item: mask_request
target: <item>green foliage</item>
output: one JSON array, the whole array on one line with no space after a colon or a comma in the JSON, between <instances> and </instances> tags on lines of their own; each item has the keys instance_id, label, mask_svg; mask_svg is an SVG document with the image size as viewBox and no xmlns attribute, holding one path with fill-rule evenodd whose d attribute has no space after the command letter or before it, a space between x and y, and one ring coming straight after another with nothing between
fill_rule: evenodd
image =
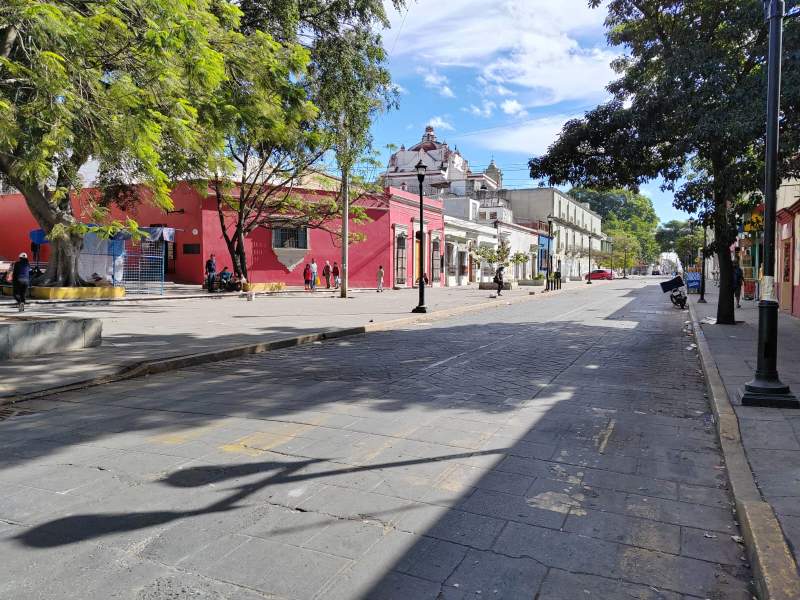
<instances>
[{"instance_id":1,"label":"green foliage","mask_svg":"<svg viewBox=\"0 0 800 600\"><path fill-rule=\"evenodd\" d=\"M613 261L615 268L621 268L630 269L641 261L642 251L639 241L635 235L625 230L616 230L610 229L605 232L610 238L612 243Z\"/></svg>"},{"instance_id":2,"label":"green foliage","mask_svg":"<svg viewBox=\"0 0 800 600\"><path fill-rule=\"evenodd\" d=\"M531 258L530 255L523 252L517 252L509 257L509 262L512 264L524 264L530 261Z\"/></svg>"},{"instance_id":3,"label":"green foliage","mask_svg":"<svg viewBox=\"0 0 800 600\"><path fill-rule=\"evenodd\" d=\"M689 234L690 230L688 221L675 220L671 220L659 226L655 236L657 242L662 252L669 252L675 250L678 239Z\"/></svg>"},{"instance_id":4,"label":"green foliage","mask_svg":"<svg viewBox=\"0 0 800 600\"><path fill-rule=\"evenodd\" d=\"M688 260L690 265L694 265L696 260L699 255L699 251L703 248L703 235L702 230L698 228L693 231L689 231L677 239L675 245L675 251L679 259L683 262Z\"/></svg>"},{"instance_id":5,"label":"green foliage","mask_svg":"<svg viewBox=\"0 0 800 600\"><path fill-rule=\"evenodd\" d=\"M23 194L32 213L51 238L65 243L54 244L46 281L52 284L77 285L76 260L62 259L61 253L79 249L83 230L72 212L70 197L84 185L77 173L91 157L99 162L101 183L118 184L144 183L152 192L152 200L161 207L170 207L170 178L192 166L205 164L208 137L202 126L202 107L211 101L226 75L224 54L228 28L238 20L239 10L222 0L108 0L104 2L49 2L42 0L5 0L0 7L0 175Z\"/></svg>"},{"instance_id":6,"label":"green foliage","mask_svg":"<svg viewBox=\"0 0 800 600\"><path fill-rule=\"evenodd\" d=\"M762 187L767 31L761 2L730 0L681 0L667 3L660 0L590 0L593 6L607 9L607 40L622 51L613 65L620 77L608 87L613 99L565 125L560 137L544 156L530 160L531 177L557 184L568 182L585 187L637 189L642 183L661 176L667 189L674 192L674 206L698 215L702 222L713 227L720 268L719 323L733 323L732 268L728 249L736 235L736 219L749 195ZM800 125L800 57L795 50L800 44L800 21L787 19L785 45L780 174L783 178L800 175Z\"/></svg>"},{"instance_id":7,"label":"green foliage","mask_svg":"<svg viewBox=\"0 0 800 600\"><path fill-rule=\"evenodd\" d=\"M630 233L638 240L642 259L647 262L655 261L659 252L659 248L655 238L656 228L659 221L651 200L646 196L624 189L597 190L585 188L573 188L568 193L581 202L588 202L593 210L603 217L603 231L625 231Z\"/></svg>"},{"instance_id":8,"label":"green foliage","mask_svg":"<svg viewBox=\"0 0 800 600\"><path fill-rule=\"evenodd\" d=\"M479 246L471 252L482 261L495 265L496 267L503 266L508 266L515 261L514 256L518 258L521 253L516 253L512 258L510 251L510 247L507 242L503 241L496 247L484 246Z\"/></svg>"}]
</instances>

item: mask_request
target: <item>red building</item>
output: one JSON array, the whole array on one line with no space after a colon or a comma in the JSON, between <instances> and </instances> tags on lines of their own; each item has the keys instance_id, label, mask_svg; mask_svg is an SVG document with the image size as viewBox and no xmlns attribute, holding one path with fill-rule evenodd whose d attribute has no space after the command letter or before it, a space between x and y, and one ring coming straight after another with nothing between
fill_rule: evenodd
<instances>
[{"instance_id":1,"label":"red building","mask_svg":"<svg viewBox=\"0 0 800 600\"><path fill-rule=\"evenodd\" d=\"M419 242L415 235L419 228L419 196L394 188L387 188L383 194L367 196L360 200L369 218L368 223L350 223L350 231L364 234L364 240L350 245L349 275L351 287L375 287L378 268L382 265L385 271L384 286L411 287L418 277ZM172 192L174 208L167 212L145 203L115 217L130 216L141 226L162 226L176 229L175 240L167 245L166 278L170 281L199 284L203 282L205 261L212 253L216 254L218 267L232 266L221 228L215 200L188 183L181 183ZM331 233L317 229L260 229L248 236L246 243L249 280L254 283L281 282L289 286L303 285L303 267L314 258L321 269L327 259L332 264L341 260L341 241ZM30 250L30 231L40 228L20 194L2 194L0 200L0 257L13 259L21 252ZM443 202L426 197L423 228L425 232L427 273L434 285L442 285L441 255L444 245ZM74 215L84 215L86 194L80 194L73 199ZM298 190L307 197L317 197L329 193L317 190ZM42 248L41 261L47 261L48 251L46 244ZM330 228L336 228L341 224L333 221Z\"/></svg>"}]
</instances>

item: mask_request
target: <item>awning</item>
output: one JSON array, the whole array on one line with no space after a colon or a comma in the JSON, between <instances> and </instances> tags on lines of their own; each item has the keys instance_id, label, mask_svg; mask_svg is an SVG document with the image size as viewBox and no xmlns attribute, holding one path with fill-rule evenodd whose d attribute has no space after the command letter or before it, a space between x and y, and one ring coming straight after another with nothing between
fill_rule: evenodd
<instances>
[{"instance_id":1,"label":"awning","mask_svg":"<svg viewBox=\"0 0 800 600\"><path fill-rule=\"evenodd\" d=\"M163 240L169 242L173 242L175 238L175 229L168 227L143 227L138 230L143 233L148 241L154 241ZM29 236L31 241L40 245L50 243L43 228L30 231ZM110 238L113 240L126 240L132 237L129 232L121 232Z\"/></svg>"}]
</instances>

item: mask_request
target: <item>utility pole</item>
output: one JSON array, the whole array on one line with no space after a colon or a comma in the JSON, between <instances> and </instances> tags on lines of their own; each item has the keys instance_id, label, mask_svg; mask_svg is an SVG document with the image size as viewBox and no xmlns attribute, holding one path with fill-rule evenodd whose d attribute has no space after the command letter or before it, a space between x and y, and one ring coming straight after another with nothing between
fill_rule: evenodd
<instances>
[{"instance_id":1,"label":"utility pole","mask_svg":"<svg viewBox=\"0 0 800 600\"><path fill-rule=\"evenodd\" d=\"M785 11L785 0L763 0L769 25L767 125L766 130L764 238L763 288L759 305L759 321L757 355L757 365L753 380L745 384L740 393L742 405L783 408L800 408L800 404L787 385L780 380L777 369L778 303L775 298L774 280L775 264L775 228L778 178L780 96L783 26Z\"/></svg>"},{"instance_id":2,"label":"utility pole","mask_svg":"<svg viewBox=\"0 0 800 600\"><path fill-rule=\"evenodd\" d=\"M345 166L342 170L342 249L340 276L341 281L340 290L340 298L347 298L349 281L348 272L349 236L349 168Z\"/></svg>"}]
</instances>

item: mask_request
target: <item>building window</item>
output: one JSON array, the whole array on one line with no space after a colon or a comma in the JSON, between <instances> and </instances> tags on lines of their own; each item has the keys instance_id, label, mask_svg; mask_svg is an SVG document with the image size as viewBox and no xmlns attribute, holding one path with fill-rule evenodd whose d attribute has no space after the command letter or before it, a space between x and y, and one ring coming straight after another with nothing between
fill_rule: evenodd
<instances>
[{"instance_id":1,"label":"building window","mask_svg":"<svg viewBox=\"0 0 800 600\"><path fill-rule=\"evenodd\" d=\"M489 215L490 220L496 220L497 218L497 212L491 212Z\"/></svg>"},{"instance_id":2,"label":"building window","mask_svg":"<svg viewBox=\"0 0 800 600\"><path fill-rule=\"evenodd\" d=\"M197 255L201 254L201 244L183 244L183 255Z\"/></svg>"},{"instance_id":3,"label":"building window","mask_svg":"<svg viewBox=\"0 0 800 600\"><path fill-rule=\"evenodd\" d=\"M272 243L273 248L289 248L308 249L308 237L306 228L279 228L273 230Z\"/></svg>"},{"instance_id":4,"label":"building window","mask_svg":"<svg viewBox=\"0 0 800 600\"><path fill-rule=\"evenodd\" d=\"M441 271L441 261L440 244L438 240L435 240L432 244L432 274L431 281L437 281L440 279Z\"/></svg>"},{"instance_id":5,"label":"building window","mask_svg":"<svg viewBox=\"0 0 800 600\"><path fill-rule=\"evenodd\" d=\"M395 285L406 285L407 256L406 251L406 236L402 235L395 238L395 275L394 279Z\"/></svg>"}]
</instances>

